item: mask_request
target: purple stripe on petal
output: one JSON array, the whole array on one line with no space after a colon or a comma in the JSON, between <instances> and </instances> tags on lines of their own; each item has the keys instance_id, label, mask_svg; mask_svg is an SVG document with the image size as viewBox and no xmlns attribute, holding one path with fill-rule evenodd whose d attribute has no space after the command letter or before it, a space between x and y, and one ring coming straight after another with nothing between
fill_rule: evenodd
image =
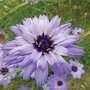
<instances>
[{"instance_id":1,"label":"purple stripe on petal","mask_svg":"<svg viewBox=\"0 0 90 90\"><path fill-rule=\"evenodd\" d=\"M56 51L58 51L56 53L60 55L64 55L67 56L68 54L68 49L62 46L59 46L57 44L53 52Z\"/></svg>"},{"instance_id":2,"label":"purple stripe on petal","mask_svg":"<svg viewBox=\"0 0 90 90\"><path fill-rule=\"evenodd\" d=\"M55 55L56 54L54 54L50 51L48 55L45 56L47 61L50 65L55 65L53 64L58 62L58 61Z\"/></svg>"},{"instance_id":3,"label":"purple stripe on petal","mask_svg":"<svg viewBox=\"0 0 90 90\"><path fill-rule=\"evenodd\" d=\"M35 36L33 34L29 33L25 34L22 35L25 40L29 42L34 43L35 41L34 42Z\"/></svg>"},{"instance_id":4,"label":"purple stripe on petal","mask_svg":"<svg viewBox=\"0 0 90 90\"><path fill-rule=\"evenodd\" d=\"M22 33L19 29L18 27L14 26L10 26L11 31L12 31L18 36L22 34Z\"/></svg>"},{"instance_id":5,"label":"purple stripe on petal","mask_svg":"<svg viewBox=\"0 0 90 90\"><path fill-rule=\"evenodd\" d=\"M37 52L37 50L34 50L30 56L30 59L34 61L32 62L35 62L39 59L42 54L42 52Z\"/></svg>"},{"instance_id":6,"label":"purple stripe on petal","mask_svg":"<svg viewBox=\"0 0 90 90\"><path fill-rule=\"evenodd\" d=\"M80 47L73 45L65 47L67 48L69 52L68 56L71 57L80 57L84 56L84 49Z\"/></svg>"},{"instance_id":7,"label":"purple stripe on petal","mask_svg":"<svg viewBox=\"0 0 90 90\"><path fill-rule=\"evenodd\" d=\"M58 60L61 61L51 66L50 64L50 66L53 72L57 74L58 75L62 75L65 71L66 74L70 74L71 70L71 68L68 62L66 61L64 61L66 60L59 55L56 55Z\"/></svg>"},{"instance_id":8,"label":"purple stripe on petal","mask_svg":"<svg viewBox=\"0 0 90 90\"><path fill-rule=\"evenodd\" d=\"M33 61L31 60L30 59L30 55L26 56L23 60L23 61L18 65L22 68L28 65Z\"/></svg>"},{"instance_id":9,"label":"purple stripe on petal","mask_svg":"<svg viewBox=\"0 0 90 90\"><path fill-rule=\"evenodd\" d=\"M71 23L68 23L60 26L61 29L65 29L71 26Z\"/></svg>"},{"instance_id":10,"label":"purple stripe on petal","mask_svg":"<svg viewBox=\"0 0 90 90\"><path fill-rule=\"evenodd\" d=\"M40 67L43 69L45 69L47 65L46 57L44 56L42 56L38 59L37 64L37 68Z\"/></svg>"},{"instance_id":11,"label":"purple stripe on petal","mask_svg":"<svg viewBox=\"0 0 90 90\"><path fill-rule=\"evenodd\" d=\"M30 79L31 74L35 71L36 67L37 66L33 63L29 65L28 65L25 70L23 77L23 81L24 80L26 81Z\"/></svg>"},{"instance_id":12,"label":"purple stripe on petal","mask_svg":"<svg viewBox=\"0 0 90 90\"><path fill-rule=\"evenodd\" d=\"M37 86L41 86L41 83L43 86L46 82L48 74L48 67L47 65L45 69L37 68L35 72L34 71L35 75L34 78L36 79L37 85Z\"/></svg>"}]
</instances>

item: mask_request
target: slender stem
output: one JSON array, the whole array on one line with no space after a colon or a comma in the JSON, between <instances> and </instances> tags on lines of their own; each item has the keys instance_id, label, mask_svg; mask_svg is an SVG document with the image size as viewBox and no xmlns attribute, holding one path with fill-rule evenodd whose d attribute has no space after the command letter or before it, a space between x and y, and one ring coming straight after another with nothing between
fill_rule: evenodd
<instances>
[{"instance_id":1,"label":"slender stem","mask_svg":"<svg viewBox=\"0 0 90 90\"><path fill-rule=\"evenodd\" d=\"M69 7L71 15L71 19L73 17L72 12L72 2L73 1L69 0Z\"/></svg>"},{"instance_id":2,"label":"slender stem","mask_svg":"<svg viewBox=\"0 0 90 90\"><path fill-rule=\"evenodd\" d=\"M22 69L20 68L18 69L7 74L7 75L0 79L0 81L11 75L15 73L17 73L25 69L25 68Z\"/></svg>"},{"instance_id":3,"label":"slender stem","mask_svg":"<svg viewBox=\"0 0 90 90\"><path fill-rule=\"evenodd\" d=\"M15 12L22 7L27 5L28 4L29 4L33 1L35 0L30 0L30 1L22 3L23 4L20 4L14 8L12 9L5 15L1 18L0 19L1 21L3 19L10 14L14 12Z\"/></svg>"},{"instance_id":4,"label":"slender stem","mask_svg":"<svg viewBox=\"0 0 90 90\"><path fill-rule=\"evenodd\" d=\"M89 34L90 36L90 31L89 31L87 32L86 32L82 34L81 33L81 37L77 40L79 40L88 36Z\"/></svg>"}]
</instances>

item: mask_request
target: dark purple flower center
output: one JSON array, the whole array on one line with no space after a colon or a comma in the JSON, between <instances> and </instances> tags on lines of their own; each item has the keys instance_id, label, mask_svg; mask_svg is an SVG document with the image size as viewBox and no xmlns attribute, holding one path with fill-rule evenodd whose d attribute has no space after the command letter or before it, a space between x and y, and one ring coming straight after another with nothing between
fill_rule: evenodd
<instances>
[{"instance_id":1,"label":"dark purple flower center","mask_svg":"<svg viewBox=\"0 0 90 90\"><path fill-rule=\"evenodd\" d=\"M76 66L72 66L72 69L75 73L77 71L77 67Z\"/></svg>"},{"instance_id":2,"label":"dark purple flower center","mask_svg":"<svg viewBox=\"0 0 90 90\"><path fill-rule=\"evenodd\" d=\"M35 43L33 44L36 49L40 52L42 51L43 53L43 55L48 53L50 51L54 49L53 41L50 39L52 38L47 35L44 35L44 33L41 35L37 36L37 39L35 39Z\"/></svg>"},{"instance_id":3,"label":"dark purple flower center","mask_svg":"<svg viewBox=\"0 0 90 90\"><path fill-rule=\"evenodd\" d=\"M8 68L4 67L6 68L2 68L0 72L4 75L8 73Z\"/></svg>"},{"instance_id":4,"label":"dark purple flower center","mask_svg":"<svg viewBox=\"0 0 90 90\"><path fill-rule=\"evenodd\" d=\"M79 32L76 34L80 35L82 33Z\"/></svg>"},{"instance_id":5,"label":"dark purple flower center","mask_svg":"<svg viewBox=\"0 0 90 90\"><path fill-rule=\"evenodd\" d=\"M60 86L64 83L61 81L59 81L57 82L58 86Z\"/></svg>"}]
</instances>

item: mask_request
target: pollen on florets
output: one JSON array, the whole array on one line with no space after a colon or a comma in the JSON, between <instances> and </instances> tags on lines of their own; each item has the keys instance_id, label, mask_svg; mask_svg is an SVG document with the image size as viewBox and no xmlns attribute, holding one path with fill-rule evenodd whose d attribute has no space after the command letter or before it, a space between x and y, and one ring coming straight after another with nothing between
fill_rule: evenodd
<instances>
[{"instance_id":1,"label":"pollen on florets","mask_svg":"<svg viewBox=\"0 0 90 90\"><path fill-rule=\"evenodd\" d=\"M8 68L4 67L5 68L1 68L0 72L4 75L8 73Z\"/></svg>"},{"instance_id":2,"label":"pollen on florets","mask_svg":"<svg viewBox=\"0 0 90 90\"><path fill-rule=\"evenodd\" d=\"M42 35L38 35L36 39L35 38L35 43L33 43L35 49L36 48L40 53L42 51L43 56L44 54L48 54L49 52L50 51L54 49L53 41L50 39L52 38L47 35L44 35L44 32Z\"/></svg>"}]
</instances>

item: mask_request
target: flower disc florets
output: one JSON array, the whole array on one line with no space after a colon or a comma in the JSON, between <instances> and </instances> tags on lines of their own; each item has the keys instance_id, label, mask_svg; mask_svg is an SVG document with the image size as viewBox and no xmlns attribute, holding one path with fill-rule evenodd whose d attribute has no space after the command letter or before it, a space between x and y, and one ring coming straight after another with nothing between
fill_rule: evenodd
<instances>
[{"instance_id":1,"label":"flower disc florets","mask_svg":"<svg viewBox=\"0 0 90 90\"><path fill-rule=\"evenodd\" d=\"M76 66L72 66L72 69L75 73L77 71L77 67Z\"/></svg>"},{"instance_id":2,"label":"flower disc florets","mask_svg":"<svg viewBox=\"0 0 90 90\"><path fill-rule=\"evenodd\" d=\"M61 81L59 81L57 82L58 86L60 86L64 83Z\"/></svg>"},{"instance_id":3,"label":"flower disc florets","mask_svg":"<svg viewBox=\"0 0 90 90\"><path fill-rule=\"evenodd\" d=\"M0 79L1 79L7 75L9 73L17 69L16 68L15 66L6 66L4 62L1 60L0 61ZM13 79L18 75L15 73L7 77L0 81L0 84L3 84L3 87L7 87L7 85L11 83L11 79Z\"/></svg>"},{"instance_id":4,"label":"flower disc florets","mask_svg":"<svg viewBox=\"0 0 90 90\"><path fill-rule=\"evenodd\" d=\"M1 43L0 45L0 79L1 79L7 75L9 73L15 70L16 70L16 65L7 66L5 62L3 62L4 56L4 51L2 49L3 45ZM15 78L17 74L15 73L7 77L2 80L0 80L0 84L3 84L3 87L7 87L7 85L11 83L11 79Z\"/></svg>"},{"instance_id":5,"label":"flower disc florets","mask_svg":"<svg viewBox=\"0 0 90 90\"><path fill-rule=\"evenodd\" d=\"M84 65L79 63L79 61L77 59L76 61L70 60L70 65L72 70L71 73L76 80L76 78L80 79L82 74L86 73L85 72L83 69Z\"/></svg>"},{"instance_id":6,"label":"flower disc florets","mask_svg":"<svg viewBox=\"0 0 90 90\"><path fill-rule=\"evenodd\" d=\"M53 41L51 40L51 36L50 38L47 34L46 36L44 33L42 35L38 35L36 39L35 38L35 43L33 43L34 47L40 52L41 52L41 50L43 55L48 53L50 51L54 49Z\"/></svg>"},{"instance_id":7,"label":"flower disc florets","mask_svg":"<svg viewBox=\"0 0 90 90\"><path fill-rule=\"evenodd\" d=\"M8 68L6 67L2 68L1 69L0 71L4 76L7 72L8 74Z\"/></svg>"},{"instance_id":8,"label":"flower disc florets","mask_svg":"<svg viewBox=\"0 0 90 90\"><path fill-rule=\"evenodd\" d=\"M48 78L47 85L49 88L49 90L70 90L67 85L67 80L68 82L69 77L67 77L67 75L62 74L61 76L55 75L56 74L52 75L49 77Z\"/></svg>"}]
</instances>

